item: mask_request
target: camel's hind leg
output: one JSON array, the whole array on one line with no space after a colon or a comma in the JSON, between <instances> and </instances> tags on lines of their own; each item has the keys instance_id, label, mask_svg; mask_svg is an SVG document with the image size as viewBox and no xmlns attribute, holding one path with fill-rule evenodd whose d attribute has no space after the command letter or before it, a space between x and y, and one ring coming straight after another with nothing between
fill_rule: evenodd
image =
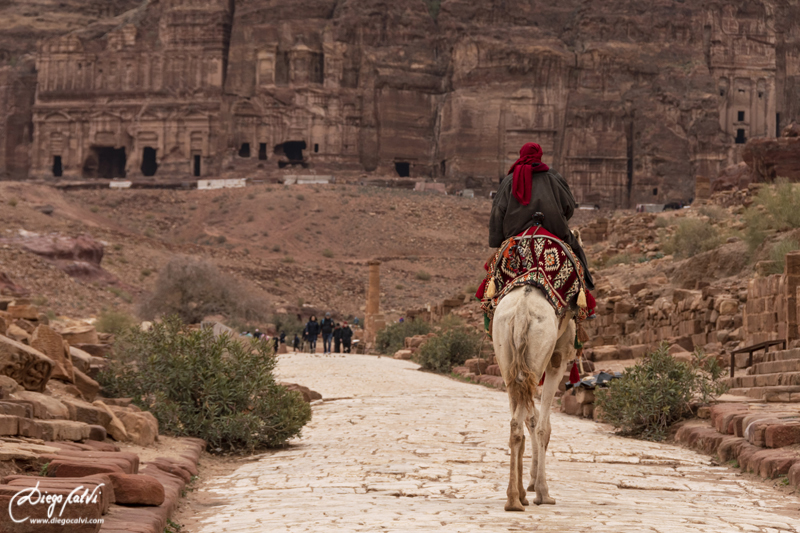
<instances>
[{"instance_id":1,"label":"camel's hind leg","mask_svg":"<svg viewBox=\"0 0 800 533\"><path fill-rule=\"evenodd\" d=\"M545 467L546 459L546 451L549 443L551 431L550 412L555 393L565 371L568 360L573 356L575 351L573 346L575 331L574 326L571 321L566 329L559 338L547 368L541 399L540 410L536 415L535 423L532 428L532 438L535 447L531 472L531 485L537 494L533 502L538 505L545 504L556 504L555 500L549 496L549 489L547 484Z\"/></svg>"},{"instance_id":2,"label":"camel's hind leg","mask_svg":"<svg viewBox=\"0 0 800 533\"><path fill-rule=\"evenodd\" d=\"M530 482L527 488L527 492L534 492L538 460L538 441L534 430L539 416L539 410L534 406L532 415L526 419L526 425L530 436L532 457L530 472ZM548 424L546 425L544 449L546 453L550 438L550 425L548 419Z\"/></svg>"},{"instance_id":3,"label":"camel's hind leg","mask_svg":"<svg viewBox=\"0 0 800 533\"><path fill-rule=\"evenodd\" d=\"M528 504L523 479L523 459L525 439L524 432L525 420L527 416L527 409L519 402L515 402L512 398L512 418L510 424L510 438L509 442L511 459L510 464L510 474L507 492L507 501L505 505L505 511L524 511L524 506Z\"/></svg>"}]
</instances>

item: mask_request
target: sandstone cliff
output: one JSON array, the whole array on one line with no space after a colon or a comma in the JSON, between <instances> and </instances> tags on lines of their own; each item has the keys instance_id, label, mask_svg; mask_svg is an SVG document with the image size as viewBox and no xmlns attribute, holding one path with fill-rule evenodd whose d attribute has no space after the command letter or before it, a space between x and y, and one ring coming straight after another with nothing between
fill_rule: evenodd
<instances>
[{"instance_id":1,"label":"sandstone cliff","mask_svg":"<svg viewBox=\"0 0 800 533\"><path fill-rule=\"evenodd\" d=\"M54 177L182 177L232 174L270 178L292 171L359 175L364 172L442 180L452 189L492 190L524 142L535 140L544 146L547 161L567 176L579 201L620 207L649 202L687 201L693 197L696 176L715 178L721 169L741 160L740 148L748 138L773 138L778 128L797 116L800 69L800 6L773 0L723 2L658 0L645 4L628 0L507 1L345 0L149 0L107 23L102 20L40 44L35 71L6 73L5 92L37 82L36 102L29 102L31 90L22 90L3 111L0 172L50 179Z\"/></svg>"}]
</instances>

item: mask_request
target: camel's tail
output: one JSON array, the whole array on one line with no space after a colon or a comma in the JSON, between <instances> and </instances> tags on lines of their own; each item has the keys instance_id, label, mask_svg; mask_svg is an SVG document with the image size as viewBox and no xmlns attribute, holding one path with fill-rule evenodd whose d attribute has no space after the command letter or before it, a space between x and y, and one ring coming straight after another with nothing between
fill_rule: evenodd
<instances>
[{"instance_id":1,"label":"camel's tail","mask_svg":"<svg viewBox=\"0 0 800 533\"><path fill-rule=\"evenodd\" d=\"M539 380L535 373L529 369L527 362L527 353L528 349L527 340L530 328L530 318L526 306L520 305L511 320L511 339L512 357L509 374L511 382L506 385L515 405L525 405L528 409L533 409L533 402Z\"/></svg>"}]
</instances>

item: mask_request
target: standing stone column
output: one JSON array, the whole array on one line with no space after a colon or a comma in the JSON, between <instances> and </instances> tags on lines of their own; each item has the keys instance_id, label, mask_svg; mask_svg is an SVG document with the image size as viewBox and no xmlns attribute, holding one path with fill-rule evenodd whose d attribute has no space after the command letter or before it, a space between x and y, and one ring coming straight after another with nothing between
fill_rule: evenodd
<instances>
[{"instance_id":1,"label":"standing stone column","mask_svg":"<svg viewBox=\"0 0 800 533\"><path fill-rule=\"evenodd\" d=\"M369 345L374 343L377 332L385 326L385 322L384 317L380 313L380 261L373 260L368 262L369 268L369 282L367 294L367 301L365 321L365 342Z\"/></svg>"},{"instance_id":2,"label":"standing stone column","mask_svg":"<svg viewBox=\"0 0 800 533\"><path fill-rule=\"evenodd\" d=\"M790 252L785 257L785 292L786 310L785 308L787 326L786 327L786 334L787 348L790 341L800 338L800 332L798 331L797 300L797 290L800 285L800 252Z\"/></svg>"}]
</instances>

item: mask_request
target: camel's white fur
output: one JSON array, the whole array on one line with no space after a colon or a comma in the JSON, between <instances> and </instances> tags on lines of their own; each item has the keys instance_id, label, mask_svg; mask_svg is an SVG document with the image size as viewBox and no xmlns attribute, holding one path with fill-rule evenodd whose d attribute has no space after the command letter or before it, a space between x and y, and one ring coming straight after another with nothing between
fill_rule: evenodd
<instances>
[{"instance_id":1,"label":"camel's white fur","mask_svg":"<svg viewBox=\"0 0 800 533\"><path fill-rule=\"evenodd\" d=\"M523 457L525 436L523 426L527 426L532 442L531 482L526 490L536 492L535 504L554 504L555 500L550 497L545 472L545 457L551 429L549 417L552 401L568 361L574 357L575 325L570 311L561 321L540 290L530 286L524 286L513 290L499 302L494 315L492 333L496 357L508 391L512 418L510 435L511 461L510 476L505 507L506 511L522 511L528 503L523 482ZM540 411L533 404L533 394L544 372L547 372L542 391Z\"/></svg>"}]
</instances>

